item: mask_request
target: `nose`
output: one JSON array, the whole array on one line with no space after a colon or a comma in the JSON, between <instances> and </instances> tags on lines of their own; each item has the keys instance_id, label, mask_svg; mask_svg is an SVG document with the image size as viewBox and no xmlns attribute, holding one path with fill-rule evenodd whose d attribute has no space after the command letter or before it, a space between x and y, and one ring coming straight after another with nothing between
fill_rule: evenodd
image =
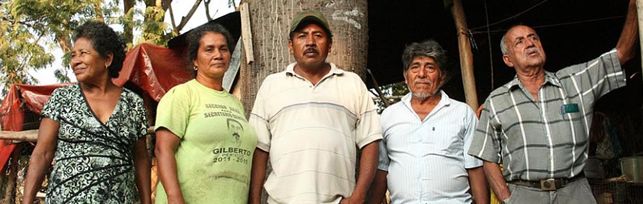
<instances>
[{"instance_id":1,"label":"nose","mask_svg":"<svg viewBox=\"0 0 643 204\"><path fill-rule=\"evenodd\" d=\"M535 42L531 39L527 38L525 41L527 47L530 47L535 46Z\"/></svg>"},{"instance_id":2,"label":"nose","mask_svg":"<svg viewBox=\"0 0 643 204\"><path fill-rule=\"evenodd\" d=\"M223 54L221 50L222 49L215 49L212 57L215 59L221 59L223 58Z\"/></svg>"},{"instance_id":3,"label":"nose","mask_svg":"<svg viewBox=\"0 0 643 204\"><path fill-rule=\"evenodd\" d=\"M76 66L81 63L81 61L78 56L72 56L70 62L70 64L72 68Z\"/></svg>"},{"instance_id":4,"label":"nose","mask_svg":"<svg viewBox=\"0 0 643 204\"><path fill-rule=\"evenodd\" d=\"M425 68L421 68L418 70L417 77L422 78L426 77L426 76L428 72L429 71Z\"/></svg>"},{"instance_id":5,"label":"nose","mask_svg":"<svg viewBox=\"0 0 643 204\"><path fill-rule=\"evenodd\" d=\"M315 44L314 36L311 34L310 34L306 36L305 43L308 46L314 46Z\"/></svg>"}]
</instances>

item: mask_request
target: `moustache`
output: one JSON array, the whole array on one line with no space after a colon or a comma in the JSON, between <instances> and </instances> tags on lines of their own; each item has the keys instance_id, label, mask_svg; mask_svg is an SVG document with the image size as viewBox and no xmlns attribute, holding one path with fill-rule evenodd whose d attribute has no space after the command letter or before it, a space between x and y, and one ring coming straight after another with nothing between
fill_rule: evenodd
<instances>
[{"instance_id":1,"label":"moustache","mask_svg":"<svg viewBox=\"0 0 643 204\"><path fill-rule=\"evenodd\" d=\"M433 83L433 81L428 79L416 79L412 82L415 84L427 84L432 85Z\"/></svg>"},{"instance_id":2,"label":"moustache","mask_svg":"<svg viewBox=\"0 0 643 204\"><path fill-rule=\"evenodd\" d=\"M308 48L304 50L304 54L309 53L314 53L316 54L320 52L315 48L311 48L313 47L309 48Z\"/></svg>"}]
</instances>

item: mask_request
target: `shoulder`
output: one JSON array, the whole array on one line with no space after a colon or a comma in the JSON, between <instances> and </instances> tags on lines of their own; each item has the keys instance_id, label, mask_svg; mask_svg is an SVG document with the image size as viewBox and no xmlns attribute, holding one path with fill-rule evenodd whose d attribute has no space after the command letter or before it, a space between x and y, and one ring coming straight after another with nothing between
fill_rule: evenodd
<instances>
[{"instance_id":1,"label":"shoulder","mask_svg":"<svg viewBox=\"0 0 643 204\"><path fill-rule=\"evenodd\" d=\"M143 103L143 99L136 93L128 89L123 87L123 89L122 91L124 96L126 100L136 103Z\"/></svg>"},{"instance_id":2,"label":"shoulder","mask_svg":"<svg viewBox=\"0 0 643 204\"><path fill-rule=\"evenodd\" d=\"M78 98L81 96L74 96L80 94L80 88L78 84L71 84L73 85L69 85L57 88L52 92L50 100L51 99L55 100L59 100L72 99Z\"/></svg>"},{"instance_id":3,"label":"shoulder","mask_svg":"<svg viewBox=\"0 0 643 204\"><path fill-rule=\"evenodd\" d=\"M398 114L402 113L404 106L402 100L391 105L384 109L381 115L381 118L383 121L393 117L397 114Z\"/></svg>"}]
</instances>

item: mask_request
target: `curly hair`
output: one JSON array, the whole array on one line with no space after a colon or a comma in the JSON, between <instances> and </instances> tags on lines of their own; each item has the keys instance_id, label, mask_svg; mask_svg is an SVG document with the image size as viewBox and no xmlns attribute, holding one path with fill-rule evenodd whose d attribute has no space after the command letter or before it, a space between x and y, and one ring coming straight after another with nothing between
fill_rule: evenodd
<instances>
[{"instance_id":1,"label":"curly hair","mask_svg":"<svg viewBox=\"0 0 643 204\"><path fill-rule=\"evenodd\" d=\"M225 27L219 24L215 23L210 23L200 26L189 32L187 37L188 43L188 53L189 61L195 60L197 56L201 38L207 33L210 32L222 34L226 40L228 50L232 50L234 47L234 41L229 32Z\"/></svg>"},{"instance_id":2,"label":"curly hair","mask_svg":"<svg viewBox=\"0 0 643 204\"><path fill-rule=\"evenodd\" d=\"M80 38L88 39L92 44L94 49L98 52L101 57L106 58L109 53L113 54L113 59L111 64L108 68L108 73L111 78L115 78L118 77L120 71L125 57L125 45L119 35L111 28L102 22L96 21L89 21L76 28L73 40L74 41Z\"/></svg>"}]
</instances>

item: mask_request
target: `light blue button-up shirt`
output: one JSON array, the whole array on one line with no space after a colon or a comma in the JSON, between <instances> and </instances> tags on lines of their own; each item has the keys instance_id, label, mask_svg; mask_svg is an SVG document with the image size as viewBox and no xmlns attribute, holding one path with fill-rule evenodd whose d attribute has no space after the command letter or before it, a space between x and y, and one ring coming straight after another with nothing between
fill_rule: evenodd
<instances>
[{"instance_id":1,"label":"light blue button-up shirt","mask_svg":"<svg viewBox=\"0 0 643 204\"><path fill-rule=\"evenodd\" d=\"M405 95L400 102L388 107L382 114L381 121L384 138L380 144L380 152L378 169L388 171L387 182L391 197L392 203L472 203L472 197L469 193L468 173L466 169L482 166L482 161L467 154L477 123L477 118L469 106L463 103L449 98L446 93L440 91L441 99L436 107L422 120L413 110L411 104L411 93Z\"/></svg>"}]
</instances>

